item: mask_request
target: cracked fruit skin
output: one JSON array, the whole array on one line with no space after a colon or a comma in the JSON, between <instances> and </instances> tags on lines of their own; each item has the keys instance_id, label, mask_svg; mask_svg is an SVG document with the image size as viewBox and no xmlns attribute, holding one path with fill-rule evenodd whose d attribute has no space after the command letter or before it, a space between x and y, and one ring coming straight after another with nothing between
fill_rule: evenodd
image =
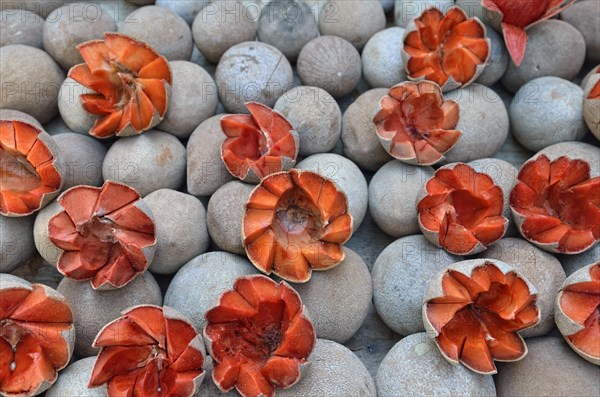
<instances>
[{"instance_id":1,"label":"cracked fruit skin","mask_svg":"<svg viewBox=\"0 0 600 397\"><path fill-rule=\"evenodd\" d=\"M257 183L266 176L275 173L288 170L295 164L299 148L297 135L294 129L287 119L277 111L257 102L249 102L245 104L250 114L238 114L224 116L221 120L221 129L227 137L221 147L221 155L227 169L235 177L247 183Z\"/></svg>"},{"instance_id":2,"label":"cracked fruit skin","mask_svg":"<svg viewBox=\"0 0 600 397\"><path fill-rule=\"evenodd\" d=\"M581 269L571 275L563 284L556 298L555 311L556 323L561 333L573 350L588 361L596 365L600 365L600 262L596 262Z\"/></svg>"},{"instance_id":3,"label":"cracked fruit skin","mask_svg":"<svg viewBox=\"0 0 600 397\"><path fill-rule=\"evenodd\" d=\"M495 184L488 174L476 172L471 166L461 163L456 163L438 169L433 177L428 180L417 198L417 207L419 226L424 235L431 243L455 255L470 255L484 251L487 247L502 238L506 232L509 222L507 218L503 216L504 194L499 186Z\"/></svg>"},{"instance_id":4,"label":"cracked fruit skin","mask_svg":"<svg viewBox=\"0 0 600 397\"><path fill-rule=\"evenodd\" d=\"M423 307L423 320L429 336L435 338L435 342L443 356L454 365L461 363L475 372L483 374L493 374L497 373L494 361L518 361L526 355L527 348L523 339L517 332L535 325L540 321L540 313L537 303L537 291L532 284L503 262L489 259L477 259L459 262L451 265L433 281L426 295Z\"/></svg>"},{"instance_id":5,"label":"cracked fruit skin","mask_svg":"<svg viewBox=\"0 0 600 397\"><path fill-rule=\"evenodd\" d=\"M57 268L66 277L81 281L89 280L93 289L109 289L123 287L147 269L154 255L156 241L154 220L150 209L133 188L115 181L106 181L102 187L76 186L64 192L57 200L64 210L49 219L48 230L50 241L62 251L58 259Z\"/></svg>"},{"instance_id":6,"label":"cracked fruit skin","mask_svg":"<svg viewBox=\"0 0 600 397\"><path fill-rule=\"evenodd\" d=\"M76 46L85 62L69 69L68 76L94 92L80 95L82 106L89 113L100 116L88 133L97 138L119 137L137 135L157 125L163 118L167 110L172 80L172 74L167 60L144 42L119 33L104 33L104 40L92 40Z\"/></svg>"},{"instance_id":7,"label":"cracked fruit skin","mask_svg":"<svg viewBox=\"0 0 600 397\"><path fill-rule=\"evenodd\" d=\"M47 389L56 381L59 371L67 365L72 356L75 337L75 331L71 308L64 297L51 288L41 284L32 284L16 277L4 274L0 276L0 395L10 397L22 397L38 395Z\"/></svg>"},{"instance_id":8,"label":"cracked fruit skin","mask_svg":"<svg viewBox=\"0 0 600 397\"><path fill-rule=\"evenodd\" d=\"M451 100L444 100L441 89L436 83L424 80L417 83L403 82L391 88L386 96L382 97L379 103L379 110L373 120L376 125L377 134L382 145L391 156L403 162L422 166L433 165L444 159L443 154L449 151L458 141L463 132L456 130L459 118L459 108L457 103Z\"/></svg>"},{"instance_id":9,"label":"cracked fruit skin","mask_svg":"<svg viewBox=\"0 0 600 397\"><path fill-rule=\"evenodd\" d=\"M301 367L305 365L316 343L316 334L312 323L306 314L299 295L285 282L277 283L263 275L239 277L234 284L234 288L221 295L219 305L209 310L206 314L207 325L204 331L208 349L216 363L212 372L213 380L220 390L226 392L234 388L244 397L273 397L278 389L289 388L301 379Z\"/></svg>"},{"instance_id":10,"label":"cracked fruit skin","mask_svg":"<svg viewBox=\"0 0 600 397\"><path fill-rule=\"evenodd\" d=\"M444 92L466 86L476 80L483 71L491 54L491 45L490 40L486 38L486 28L478 18L468 18L467 14L459 7L452 7L444 14L436 8L431 7L425 10L421 15L410 22L406 28L401 55L409 79L414 81L429 80L438 84Z\"/></svg>"},{"instance_id":11,"label":"cracked fruit skin","mask_svg":"<svg viewBox=\"0 0 600 397\"><path fill-rule=\"evenodd\" d=\"M585 95L583 104L584 118L587 125L590 130L595 137L600 140L600 66L590 78L584 89L584 95Z\"/></svg>"},{"instance_id":12,"label":"cracked fruit skin","mask_svg":"<svg viewBox=\"0 0 600 397\"><path fill-rule=\"evenodd\" d=\"M517 184L511 192L510 204L514 220L522 236L530 242L549 252L568 254L574 254L586 251L600 240L600 176L590 178L590 166L588 162L578 159L573 160L566 156L550 160L546 155L542 154L524 164L519 172Z\"/></svg>"},{"instance_id":13,"label":"cracked fruit skin","mask_svg":"<svg viewBox=\"0 0 600 397\"><path fill-rule=\"evenodd\" d=\"M484 8L493 14L488 18L490 23L501 28L505 43L510 56L516 66L520 66L524 56L527 42L527 35L526 30L540 22L551 18L573 4L577 0L568 0L566 4L561 7L565 0L482 0L481 3Z\"/></svg>"},{"instance_id":14,"label":"cracked fruit skin","mask_svg":"<svg viewBox=\"0 0 600 397\"><path fill-rule=\"evenodd\" d=\"M313 270L320 271L330 269L344 260L345 256L342 246L352 235L353 223L345 193L338 189L334 182L314 172L293 169L288 172L273 174L267 177L254 189L247 202L242 224L242 239L248 257L255 267L267 274L273 273L290 282L307 282L310 278Z\"/></svg>"},{"instance_id":15,"label":"cracked fruit skin","mask_svg":"<svg viewBox=\"0 0 600 397\"><path fill-rule=\"evenodd\" d=\"M59 192L63 183L57 158L57 148L52 138L38 126L24 121L5 119L0 121L0 212L2 216L16 217L29 215L39 210L52 200Z\"/></svg>"},{"instance_id":16,"label":"cracked fruit skin","mask_svg":"<svg viewBox=\"0 0 600 397\"><path fill-rule=\"evenodd\" d=\"M129 309L123 312L121 317L109 323L99 332L92 346L101 348L96 360L89 382L89 387L95 387L106 384L108 397L191 397L196 393L205 375L204 366L205 361L202 339L188 319L169 307L161 307L150 305L141 305Z\"/></svg>"}]
</instances>

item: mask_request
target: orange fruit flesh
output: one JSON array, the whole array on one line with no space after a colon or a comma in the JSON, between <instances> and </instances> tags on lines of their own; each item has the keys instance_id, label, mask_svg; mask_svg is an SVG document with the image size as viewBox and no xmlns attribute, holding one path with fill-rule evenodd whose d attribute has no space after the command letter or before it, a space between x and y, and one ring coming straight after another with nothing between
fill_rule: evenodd
<instances>
[{"instance_id":1,"label":"orange fruit flesh","mask_svg":"<svg viewBox=\"0 0 600 397\"><path fill-rule=\"evenodd\" d=\"M594 86L588 95L588 99L600 99L600 79Z\"/></svg>"}]
</instances>

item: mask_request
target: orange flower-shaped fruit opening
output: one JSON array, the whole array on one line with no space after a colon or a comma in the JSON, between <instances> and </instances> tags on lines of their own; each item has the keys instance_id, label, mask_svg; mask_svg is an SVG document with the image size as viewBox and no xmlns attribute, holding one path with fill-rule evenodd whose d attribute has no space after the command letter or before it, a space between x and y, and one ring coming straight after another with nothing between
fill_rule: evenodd
<instances>
[{"instance_id":1,"label":"orange flower-shaped fruit opening","mask_svg":"<svg viewBox=\"0 0 600 397\"><path fill-rule=\"evenodd\" d=\"M462 133L455 129L459 119L459 108L456 102L449 100L444 100L441 90L437 84L429 81L422 81L417 83L405 82L392 87L387 95L380 100L380 111L375 115L374 120L378 137L388 153L395 158L408 163L420 165L432 165L445 158L443 154L449 151L457 142Z\"/></svg>"},{"instance_id":2,"label":"orange flower-shaped fruit opening","mask_svg":"<svg viewBox=\"0 0 600 397\"><path fill-rule=\"evenodd\" d=\"M550 18L556 15L574 3L576 0L567 0L567 3L561 7L565 0L482 0L481 3L484 8L499 16L492 18L500 21L503 34L507 49L512 59L516 66L520 65L523 59L525 52L527 40L527 35L525 30L539 22Z\"/></svg>"},{"instance_id":3,"label":"orange flower-shaped fruit opening","mask_svg":"<svg viewBox=\"0 0 600 397\"><path fill-rule=\"evenodd\" d=\"M505 265L482 261L484 263L471 268L466 272L450 269L442 277L441 285L444 295L426 300L424 307L427 328L436 335L435 340L439 349L446 359L455 364L461 363L475 372L486 374L496 373L495 361L517 361L525 356L527 349L522 337L516 332L538 324L540 317L536 291L528 282Z\"/></svg>"},{"instance_id":4,"label":"orange flower-shaped fruit opening","mask_svg":"<svg viewBox=\"0 0 600 397\"><path fill-rule=\"evenodd\" d=\"M404 38L403 55L408 76L411 80L422 79L429 80L437 83L444 91L466 85L475 80L483 70L490 55L490 43L486 36L486 30L483 24L476 18L469 18L463 10L457 7L451 7L444 17L441 11L435 8L430 8L426 10L408 26Z\"/></svg>"},{"instance_id":5,"label":"orange flower-shaped fruit opening","mask_svg":"<svg viewBox=\"0 0 600 397\"><path fill-rule=\"evenodd\" d=\"M246 106L251 115L241 114L224 116L221 120L221 127L227 138L222 144L221 151L223 160L227 168L232 175L246 182L256 183L266 176L271 174L290 169L295 163L298 151L298 142L293 128L284 116L264 105L254 102L248 102Z\"/></svg>"},{"instance_id":6,"label":"orange flower-shaped fruit opening","mask_svg":"<svg viewBox=\"0 0 600 397\"><path fill-rule=\"evenodd\" d=\"M590 178L590 167L588 163L578 159L572 160L565 156L552 161L544 154L526 163L519 172L517 184L511 193L510 204L514 219L522 235L528 240L546 250L568 254L583 252L600 240L600 177Z\"/></svg>"},{"instance_id":7,"label":"orange flower-shaped fruit opening","mask_svg":"<svg viewBox=\"0 0 600 397\"><path fill-rule=\"evenodd\" d=\"M57 268L64 276L77 280L91 280L91 284L94 289L103 288L120 288L147 269L153 257L155 246L155 226L151 212L135 190L128 186L108 180L101 188L89 186L79 186L69 189L60 196L58 200L64 210L50 219L48 227L50 241L63 251L58 259Z\"/></svg>"},{"instance_id":8,"label":"orange flower-shaped fruit opening","mask_svg":"<svg viewBox=\"0 0 600 397\"><path fill-rule=\"evenodd\" d=\"M250 195L243 220L243 242L249 259L258 269L267 274L273 273L286 280L294 282L305 282L310 279L312 270L326 270L340 263L345 256L342 246L352 235L352 219L348 211L348 204L346 196L333 182L313 172L292 169L288 172L273 174L265 178Z\"/></svg>"},{"instance_id":9,"label":"orange flower-shaped fruit opening","mask_svg":"<svg viewBox=\"0 0 600 397\"><path fill-rule=\"evenodd\" d=\"M48 287L40 284L28 286L20 285L0 286L0 394L7 396L33 396L43 391L57 379L58 371L67 365L71 357L75 334L71 309L62 297Z\"/></svg>"},{"instance_id":10,"label":"orange flower-shaped fruit opening","mask_svg":"<svg viewBox=\"0 0 600 397\"><path fill-rule=\"evenodd\" d=\"M182 397L190 397L196 393L204 376L204 366L203 341L189 321L177 312L167 307L163 308L144 304L125 311L122 316L105 326L99 333L94 342L94 346L101 348L96 360L89 383L89 387L95 387L106 384L108 397L134 396L155 397L177 396Z\"/></svg>"},{"instance_id":11,"label":"orange flower-shaped fruit opening","mask_svg":"<svg viewBox=\"0 0 600 397\"><path fill-rule=\"evenodd\" d=\"M508 219L502 215L503 210L504 196L500 187L495 184L488 174L475 172L469 165L460 163L451 168L442 168L437 170L432 178L428 180L425 186L426 195L418 202L417 207L419 224L424 234L434 243L451 253L458 255L466 255L480 252L503 236L508 226Z\"/></svg>"},{"instance_id":12,"label":"orange flower-shaped fruit opening","mask_svg":"<svg viewBox=\"0 0 600 397\"><path fill-rule=\"evenodd\" d=\"M235 387L243 397L275 396L276 389L289 388L301 378L301 366L305 364L314 347L316 339L314 327L305 314L299 295L285 282L277 283L265 276L251 276L237 279L234 288L222 295L219 305L206 313L207 325L204 332L212 357L216 362L213 372L213 379L218 387L225 392Z\"/></svg>"},{"instance_id":13,"label":"orange flower-shaped fruit opening","mask_svg":"<svg viewBox=\"0 0 600 397\"><path fill-rule=\"evenodd\" d=\"M97 138L106 138L114 135L125 136L140 134L158 124L167 112L169 91L172 80L170 67L166 59L145 43L120 33L105 33L104 40L94 40L83 43L77 47L85 62L70 69L68 76L94 92L93 94L82 94L80 98L86 112L99 116L89 133Z\"/></svg>"},{"instance_id":14,"label":"orange flower-shaped fruit opening","mask_svg":"<svg viewBox=\"0 0 600 397\"><path fill-rule=\"evenodd\" d=\"M575 283L564 287L559 295L559 306L563 313L572 321L579 325L581 329L577 332L566 336L571 345L590 358L600 363L600 261L589 268L589 277L588 281Z\"/></svg>"},{"instance_id":15,"label":"orange flower-shaped fruit opening","mask_svg":"<svg viewBox=\"0 0 600 397\"><path fill-rule=\"evenodd\" d=\"M50 199L60 191L62 179L57 168L56 154L41 137L42 131L33 125L21 121L5 120L0 120L0 214L6 216L23 216L31 214L39 209Z\"/></svg>"}]
</instances>

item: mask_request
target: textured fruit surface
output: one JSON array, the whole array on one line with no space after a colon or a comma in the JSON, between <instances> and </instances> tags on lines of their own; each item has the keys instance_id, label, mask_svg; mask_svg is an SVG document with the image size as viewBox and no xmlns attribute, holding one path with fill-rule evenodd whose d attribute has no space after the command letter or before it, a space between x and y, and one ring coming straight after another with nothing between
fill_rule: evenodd
<instances>
[{"instance_id":1,"label":"textured fruit surface","mask_svg":"<svg viewBox=\"0 0 600 397\"><path fill-rule=\"evenodd\" d=\"M301 377L301 365L305 364L316 343L315 331L311 322L304 313L304 308L298 294L285 282L277 283L267 277L261 275L238 278L233 289L222 294L219 305L206 312L207 325L204 332L208 341L209 351L216 362L212 375L217 386L223 391L228 391L235 387L243 397L274 396L277 389L287 388L295 384Z\"/></svg>"},{"instance_id":2,"label":"textured fruit surface","mask_svg":"<svg viewBox=\"0 0 600 397\"><path fill-rule=\"evenodd\" d=\"M502 268L489 261L481 260L482 264L471 267L470 272L461 272L451 268L444 273L441 280L443 295L425 301L424 310L426 320L435 331L436 336L435 341L443 355L452 363L461 363L476 372L487 374L497 373L494 361L515 361L524 357L527 351L526 344L517 332L539 323L540 315L536 302L537 295L523 278L511 270Z\"/></svg>"},{"instance_id":3,"label":"textured fruit surface","mask_svg":"<svg viewBox=\"0 0 600 397\"><path fill-rule=\"evenodd\" d=\"M408 26L404 39L403 51L408 57L405 66L409 79L423 79L433 81L443 88L450 79L454 88L472 83L483 70L490 55L490 42L486 37L484 25L477 18L469 18L463 10L457 7L451 7L445 15L439 10L435 8L430 8L426 10Z\"/></svg>"},{"instance_id":4,"label":"textured fruit surface","mask_svg":"<svg viewBox=\"0 0 600 397\"><path fill-rule=\"evenodd\" d=\"M286 280L294 282L305 282L310 279L312 270L324 270L334 267L342 261L345 255L342 246L352 235L352 218L348 211L348 202L345 194L337 188L334 182L310 171L302 171L293 169L288 172L273 174L264 179L251 194L248 200L243 220L243 241L248 258L258 269L267 274L273 273Z\"/></svg>"},{"instance_id":5,"label":"textured fruit surface","mask_svg":"<svg viewBox=\"0 0 600 397\"><path fill-rule=\"evenodd\" d=\"M101 348L96 360L89 383L89 388L106 384L108 397L130 396L135 397L189 397L195 394L204 376L204 365L205 359L202 349L203 343L200 336L188 320L172 309L148 305L143 305L125 311L121 317L106 325L99 333L94 342L94 346Z\"/></svg>"},{"instance_id":6,"label":"textured fruit surface","mask_svg":"<svg viewBox=\"0 0 600 397\"><path fill-rule=\"evenodd\" d=\"M508 219L502 215L503 211L504 196L500 187L495 184L489 175L477 172L471 167L465 164L459 163L452 168L441 168L436 171L434 177L428 180L425 185L426 195L417 204L419 224L426 236L432 236L437 241L431 241L449 252L458 255L465 255L479 252L489 245L502 238L508 225Z\"/></svg>"},{"instance_id":7,"label":"textured fruit surface","mask_svg":"<svg viewBox=\"0 0 600 397\"><path fill-rule=\"evenodd\" d=\"M41 131L38 127L25 122L9 120L0 120L0 214L6 216L25 216L39 210L46 195L57 194L61 186L62 180L57 168L55 155L45 142L39 138Z\"/></svg>"},{"instance_id":8,"label":"textured fruit surface","mask_svg":"<svg viewBox=\"0 0 600 397\"><path fill-rule=\"evenodd\" d=\"M71 357L75 331L73 324L72 312L65 300L48 287L40 284L18 287L14 285L8 287L0 286L0 394L7 396L31 396L39 393L57 379L58 371L67 365Z\"/></svg>"},{"instance_id":9,"label":"textured fruit surface","mask_svg":"<svg viewBox=\"0 0 600 397\"><path fill-rule=\"evenodd\" d=\"M379 101L380 110L373 118L377 128L377 134L386 151L396 159L418 165L433 165L444 158L443 154L450 150L457 142L462 133L455 129L459 119L459 108L456 102L449 100L444 100L440 87L435 83L428 81L422 81L417 83L405 82L392 87L387 95Z\"/></svg>"},{"instance_id":10,"label":"textured fruit surface","mask_svg":"<svg viewBox=\"0 0 600 397\"><path fill-rule=\"evenodd\" d=\"M547 250L563 253L578 253L587 250L600 239L600 177L590 178L590 164L580 159L573 160L565 156L552 161L545 154L525 163L519 173L517 184L511 193L510 204L516 222L522 235L531 242Z\"/></svg>"},{"instance_id":11,"label":"textured fruit surface","mask_svg":"<svg viewBox=\"0 0 600 397\"><path fill-rule=\"evenodd\" d=\"M139 134L157 124L165 115L168 105L169 88L172 83L172 74L167 60L146 44L123 34L113 33L105 33L104 40L94 40L83 43L77 47L85 62L75 66L69 70L68 76L94 92L93 94L81 94L80 99L85 110L100 117L89 131L91 135L100 138L134 135Z\"/></svg>"},{"instance_id":12,"label":"textured fruit surface","mask_svg":"<svg viewBox=\"0 0 600 397\"><path fill-rule=\"evenodd\" d=\"M294 130L290 123L282 115L266 106L256 102L248 102L246 106L251 115L240 114L224 116L221 120L221 127L227 138L222 144L221 153L224 162L231 175L248 182L258 182L263 178L268 175L289 169L295 163L298 151L298 143L292 131Z\"/></svg>"},{"instance_id":13,"label":"textured fruit surface","mask_svg":"<svg viewBox=\"0 0 600 397\"><path fill-rule=\"evenodd\" d=\"M149 252L153 252L156 241L155 234L155 225L146 206L140 205L141 199L138 193L130 187L113 181L106 181L102 187L78 186L65 191L58 199L63 210L50 219L48 226L49 237L52 243L63 250L58 260L57 269L67 277L77 280L90 280L93 288L118 288L125 285L138 275L145 271L149 265Z\"/></svg>"}]
</instances>

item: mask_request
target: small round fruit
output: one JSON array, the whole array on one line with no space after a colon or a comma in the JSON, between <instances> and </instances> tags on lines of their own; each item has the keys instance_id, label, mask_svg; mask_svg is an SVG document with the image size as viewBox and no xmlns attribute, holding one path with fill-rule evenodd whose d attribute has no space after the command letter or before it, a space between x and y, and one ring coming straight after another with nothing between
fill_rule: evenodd
<instances>
[{"instance_id":1,"label":"small round fruit","mask_svg":"<svg viewBox=\"0 0 600 397\"><path fill-rule=\"evenodd\" d=\"M486 64L484 69L475 82L487 86L491 86L499 81L507 70L509 60L509 56L502 36L490 27L486 25L486 35L490 42L491 43L490 56Z\"/></svg>"},{"instance_id":2,"label":"small round fruit","mask_svg":"<svg viewBox=\"0 0 600 397\"><path fill-rule=\"evenodd\" d=\"M13 218L11 217L0 216L0 273L10 273L33 256L35 249L33 234L33 230L34 216Z\"/></svg>"},{"instance_id":3,"label":"small round fruit","mask_svg":"<svg viewBox=\"0 0 600 397\"><path fill-rule=\"evenodd\" d=\"M395 18L395 24L400 27L405 28L413 19L418 17L427 9L431 7L436 7L445 13L448 9L454 5L454 0L395 0L394 14Z\"/></svg>"},{"instance_id":4,"label":"small round fruit","mask_svg":"<svg viewBox=\"0 0 600 397\"><path fill-rule=\"evenodd\" d=\"M102 164L107 151L106 147L99 141L91 137L77 133L71 132L54 135L53 138L58 148L63 168L63 191L78 185L82 185L101 186L103 182L102 173Z\"/></svg>"},{"instance_id":5,"label":"small round fruit","mask_svg":"<svg viewBox=\"0 0 600 397\"><path fill-rule=\"evenodd\" d=\"M600 61L600 4L593 2L579 2L566 9L560 14L560 18L578 29L583 36L586 46L586 56L587 60L596 63Z\"/></svg>"},{"instance_id":6,"label":"small round fruit","mask_svg":"<svg viewBox=\"0 0 600 397\"><path fill-rule=\"evenodd\" d=\"M43 45L42 40L43 34L44 18L29 10L16 7L12 9L3 5L0 14L0 29L2 32L0 39L0 47L15 44L20 44L42 49Z\"/></svg>"},{"instance_id":7,"label":"small round fruit","mask_svg":"<svg viewBox=\"0 0 600 397\"><path fill-rule=\"evenodd\" d=\"M67 396L90 397L103 397L107 396L106 385L90 388L88 385L89 381L95 361L95 357L88 357L75 361L64 369L55 383L45 393L45 397L63 397Z\"/></svg>"},{"instance_id":8,"label":"small round fruit","mask_svg":"<svg viewBox=\"0 0 600 397\"><path fill-rule=\"evenodd\" d=\"M387 88L395 85L407 79L403 64L401 55L398 49L403 45L404 29L397 27L392 27L381 31L372 36L366 44L362 52L362 67L365 80L374 88L381 87Z\"/></svg>"},{"instance_id":9,"label":"small round fruit","mask_svg":"<svg viewBox=\"0 0 600 397\"><path fill-rule=\"evenodd\" d=\"M204 0L180 0L176 1L168 0L160 0L152 1L142 0L150 4L154 3L157 7L158 6L169 9L174 12L180 16L186 21L188 25L192 24L197 14L206 6L211 2Z\"/></svg>"}]
</instances>

